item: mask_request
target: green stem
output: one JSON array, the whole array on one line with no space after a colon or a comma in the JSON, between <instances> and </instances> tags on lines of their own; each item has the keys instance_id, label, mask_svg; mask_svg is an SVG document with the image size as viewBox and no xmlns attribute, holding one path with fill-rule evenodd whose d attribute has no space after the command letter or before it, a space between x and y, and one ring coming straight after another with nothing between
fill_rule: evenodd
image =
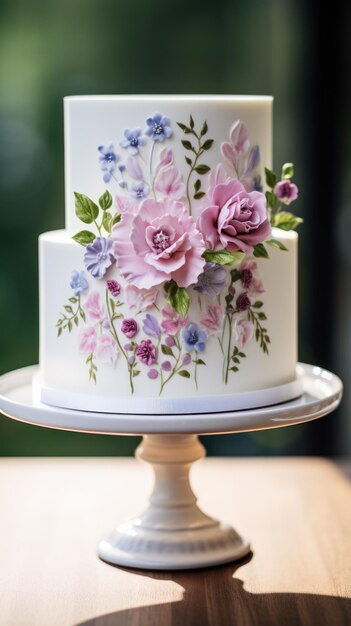
<instances>
[{"instance_id":1,"label":"green stem","mask_svg":"<svg viewBox=\"0 0 351 626\"><path fill-rule=\"evenodd\" d=\"M94 224L96 225L99 235L100 236L102 236L101 229L102 224L99 226L96 220L94 220Z\"/></svg>"},{"instance_id":2,"label":"green stem","mask_svg":"<svg viewBox=\"0 0 351 626\"><path fill-rule=\"evenodd\" d=\"M178 356L174 365L173 369L168 377L164 380L163 381L163 376L161 376L161 383L159 395L161 395L163 391L164 386L170 381L180 368L178 368L178 366L181 354L181 351L178 347L179 351Z\"/></svg>"},{"instance_id":3,"label":"green stem","mask_svg":"<svg viewBox=\"0 0 351 626\"><path fill-rule=\"evenodd\" d=\"M127 363L129 376L130 385L132 396L134 393L134 386L132 377L134 362L133 360L133 364L129 364L128 357L122 346L117 333L112 319L112 315L110 310L109 299L109 293L107 288L106 290L106 302L107 310L111 328L110 332L116 341L119 348L125 359Z\"/></svg>"},{"instance_id":4,"label":"green stem","mask_svg":"<svg viewBox=\"0 0 351 626\"><path fill-rule=\"evenodd\" d=\"M197 391L198 389L197 372L197 362L195 363L194 376L196 388Z\"/></svg>"},{"instance_id":5,"label":"green stem","mask_svg":"<svg viewBox=\"0 0 351 626\"><path fill-rule=\"evenodd\" d=\"M229 383L228 382L228 378L230 361L231 345L231 340L232 328L231 326L232 322L232 318L227 312L228 326L228 342L227 359L226 363L225 380L225 384Z\"/></svg>"}]
</instances>

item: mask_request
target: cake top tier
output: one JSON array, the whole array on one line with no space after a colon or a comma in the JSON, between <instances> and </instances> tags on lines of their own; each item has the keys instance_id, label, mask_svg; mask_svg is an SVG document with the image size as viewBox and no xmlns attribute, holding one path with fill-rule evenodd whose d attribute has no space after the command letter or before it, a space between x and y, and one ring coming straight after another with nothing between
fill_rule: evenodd
<instances>
[{"instance_id":1,"label":"cake top tier","mask_svg":"<svg viewBox=\"0 0 351 626\"><path fill-rule=\"evenodd\" d=\"M117 204L108 209L112 214L129 202L140 202L145 198L168 194L172 200L186 200L195 218L199 214L219 163L226 168L228 174L240 178L253 188L260 188L264 166L271 168L272 156L272 96L185 95L177 96L123 96L71 96L64 99L65 119L65 162L66 226L71 236L82 228L82 223L75 215L75 193L82 194L97 203L107 189Z\"/></svg>"}]
</instances>

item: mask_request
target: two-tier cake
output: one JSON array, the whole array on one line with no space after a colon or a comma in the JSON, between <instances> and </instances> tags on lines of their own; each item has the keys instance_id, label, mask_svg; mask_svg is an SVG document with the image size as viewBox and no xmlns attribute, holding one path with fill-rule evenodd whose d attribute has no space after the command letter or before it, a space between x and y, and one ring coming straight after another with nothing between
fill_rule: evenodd
<instances>
[{"instance_id":1,"label":"two-tier cake","mask_svg":"<svg viewBox=\"0 0 351 626\"><path fill-rule=\"evenodd\" d=\"M272 170L272 97L202 96L100 96L65 98L65 152L66 230L44 233L40 238L40 372L35 382L35 392L43 402L67 408L126 413L175 413L224 410L269 404L297 397L302 391L297 369L297 226L300 221L287 207L298 196L291 163L284 166L278 177Z\"/></svg>"}]
</instances>

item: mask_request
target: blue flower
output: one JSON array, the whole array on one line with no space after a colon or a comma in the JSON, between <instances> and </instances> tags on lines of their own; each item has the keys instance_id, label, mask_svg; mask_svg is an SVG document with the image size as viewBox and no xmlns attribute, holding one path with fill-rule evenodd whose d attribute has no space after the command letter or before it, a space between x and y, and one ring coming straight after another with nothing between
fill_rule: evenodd
<instances>
[{"instance_id":1,"label":"blue flower","mask_svg":"<svg viewBox=\"0 0 351 626\"><path fill-rule=\"evenodd\" d=\"M141 135L142 132L140 128L137 128L133 130L125 129L124 134L125 139L121 140L119 145L123 148L126 148L130 154L134 156L139 153L139 147L145 145L146 141Z\"/></svg>"},{"instance_id":2,"label":"blue flower","mask_svg":"<svg viewBox=\"0 0 351 626\"><path fill-rule=\"evenodd\" d=\"M75 296L79 295L89 287L88 282L86 278L85 272L83 271L78 272L77 270L73 270L71 274L71 278L70 285L73 291Z\"/></svg>"},{"instance_id":3,"label":"blue flower","mask_svg":"<svg viewBox=\"0 0 351 626\"><path fill-rule=\"evenodd\" d=\"M144 198L148 196L150 191L149 186L145 183L141 181L140 182L132 183L131 188L130 194L136 199L140 199Z\"/></svg>"},{"instance_id":4,"label":"blue flower","mask_svg":"<svg viewBox=\"0 0 351 626\"><path fill-rule=\"evenodd\" d=\"M107 239L103 237L97 237L92 244L87 245L85 254L84 255L84 263L87 270L91 273L93 277L100 279L102 278L115 259L112 249L113 245L112 239Z\"/></svg>"},{"instance_id":5,"label":"blue flower","mask_svg":"<svg viewBox=\"0 0 351 626\"><path fill-rule=\"evenodd\" d=\"M207 339L207 334L203 330L199 329L197 325L192 322L190 325L182 330L182 337L184 346L187 352L191 352L194 348L196 352L203 352L205 348L205 343Z\"/></svg>"},{"instance_id":6,"label":"blue flower","mask_svg":"<svg viewBox=\"0 0 351 626\"><path fill-rule=\"evenodd\" d=\"M116 163L119 159L118 155L114 151L112 143L108 146L104 146L102 145L98 147L99 155L99 159L101 170L105 172L103 178L104 182L108 183L112 176L115 169Z\"/></svg>"},{"instance_id":7,"label":"blue flower","mask_svg":"<svg viewBox=\"0 0 351 626\"><path fill-rule=\"evenodd\" d=\"M146 120L147 128L144 133L152 137L155 142L158 141L163 142L164 139L171 137L172 131L169 125L170 121L168 117L163 116L159 113L155 113L154 115Z\"/></svg>"},{"instance_id":8,"label":"blue flower","mask_svg":"<svg viewBox=\"0 0 351 626\"><path fill-rule=\"evenodd\" d=\"M146 335L150 336L159 337L161 336L161 330L159 325L155 317L152 315L148 313L145 317L143 321L143 329Z\"/></svg>"},{"instance_id":9,"label":"blue flower","mask_svg":"<svg viewBox=\"0 0 351 626\"><path fill-rule=\"evenodd\" d=\"M221 293L225 286L227 273L224 267L218 264L210 262L207 262L202 273L198 277L198 281L193 287L198 292L211 298L214 298Z\"/></svg>"}]
</instances>

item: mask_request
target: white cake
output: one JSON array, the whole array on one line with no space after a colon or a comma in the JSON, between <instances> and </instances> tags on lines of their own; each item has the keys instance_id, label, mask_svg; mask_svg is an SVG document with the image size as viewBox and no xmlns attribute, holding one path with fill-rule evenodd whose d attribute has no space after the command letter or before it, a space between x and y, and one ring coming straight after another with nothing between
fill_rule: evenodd
<instances>
[{"instance_id":1,"label":"white cake","mask_svg":"<svg viewBox=\"0 0 351 626\"><path fill-rule=\"evenodd\" d=\"M298 237L294 229L300 221L283 207L297 196L290 163L283 168L282 181L271 172L272 152L272 98L227 96L101 96L65 98L65 155L66 229L40 235L40 372L34 388L42 401L62 407L108 412L170 413L223 410L262 405L298 396L302 389L297 369L297 259ZM264 187L264 166L269 187ZM263 192L268 189L268 203Z\"/></svg>"}]
</instances>

